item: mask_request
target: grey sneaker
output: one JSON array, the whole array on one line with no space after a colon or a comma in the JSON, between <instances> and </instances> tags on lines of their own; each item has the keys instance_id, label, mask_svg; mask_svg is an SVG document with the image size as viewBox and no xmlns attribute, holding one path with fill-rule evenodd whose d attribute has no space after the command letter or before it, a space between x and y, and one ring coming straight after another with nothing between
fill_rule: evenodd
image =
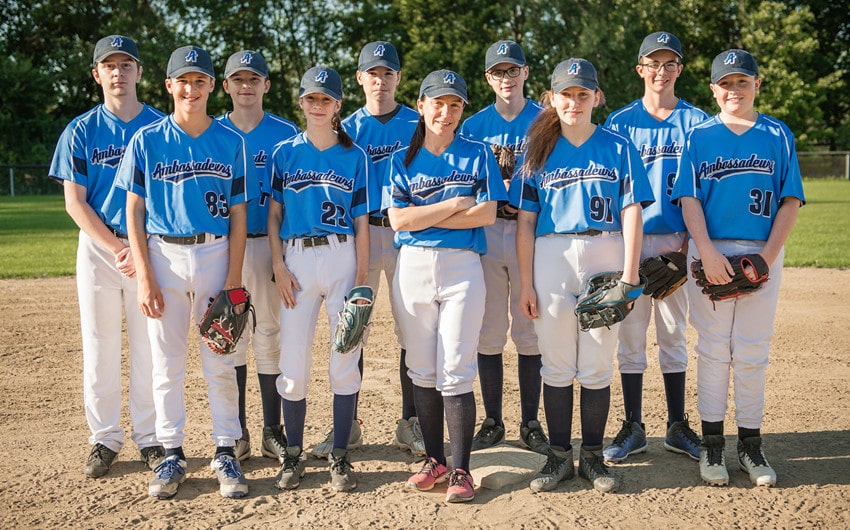
<instances>
[{"instance_id":1,"label":"grey sneaker","mask_svg":"<svg viewBox=\"0 0 850 530\"><path fill-rule=\"evenodd\" d=\"M532 479L529 486L534 492L550 491L556 488L559 482L568 479L573 478L575 474L575 469L572 449L568 450L558 446L546 446L550 448L547 455L547 460L543 468Z\"/></svg>"},{"instance_id":2,"label":"grey sneaker","mask_svg":"<svg viewBox=\"0 0 850 530\"><path fill-rule=\"evenodd\" d=\"M332 427L324 441L316 445L313 449L309 451L310 455L320 458L327 458L333 450L334 444L334 432ZM362 437L361 420L355 419L353 423L349 438L349 442L347 447L349 450L362 446Z\"/></svg>"},{"instance_id":3,"label":"grey sneaker","mask_svg":"<svg viewBox=\"0 0 850 530\"><path fill-rule=\"evenodd\" d=\"M482 423L480 430L475 435L473 439L472 446L473 451L492 447L504 441L505 434L505 430L503 426L497 425L493 418L486 418Z\"/></svg>"},{"instance_id":4,"label":"grey sneaker","mask_svg":"<svg viewBox=\"0 0 850 530\"><path fill-rule=\"evenodd\" d=\"M604 459L601 450L603 446L595 446L593 447L582 447L580 451L578 472L580 476L590 481L595 489L603 493L614 492L619 488L620 484L619 480L608 468L604 463Z\"/></svg>"},{"instance_id":5,"label":"grey sneaker","mask_svg":"<svg viewBox=\"0 0 850 530\"><path fill-rule=\"evenodd\" d=\"M220 454L211 462L211 468L216 471L217 478L220 485L220 493L222 497L229 498L240 498L246 496L248 492L248 486L246 478L242 472L238 459L228 454Z\"/></svg>"},{"instance_id":6,"label":"grey sneaker","mask_svg":"<svg viewBox=\"0 0 850 530\"><path fill-rule=\"evenodd\" d=\"M746 438L737 442L737 451L741 470L747 472L752 483L757 486L774 486L776 483L776 474L765 457L762 448L762 440L760 436Z\"/></svg>"},{"instance_id":7,"label":"grey sneaker","mask_svg":"<svg viewBox=\"0 0 850 530\"><path fill-rule=\"evenodd\" d=\"M261 447L261 454L269 458L277 459L283 465L285 451L287 444L286 436L284 434L282 425L264 426L263 433L263 439Z\"/></svg>"},{"instance_id":8,"label":"grey sneaker","mask_svg":"<svg viewBox=\"0 0 850 530\"><path fill-rule=\"evenodd\" d=\"M147 466L147 467L153 471L161 462L165 456L165 449L161 446L157 445L143 448L140 451L142 460Z\"/></svg>"},{"instance_id":9,"label":"grey sneaker","mask_svg":"<svg viewBox=\"0 0 850 530\"><path fill-rule=\"evenodd\" d=\"M725 461L725 439L723 435L704 435L702 443L700 457L700 475L703 481L710 485L727 485L729 481L729 476Z\"/></svg>"},{"instance_id":10,"label":"grey sneaker","mask_svg":"<svg viewBox=\"0 0 850 530\"><path fill-rule=\"evenodd\" d=\"M176 455L171 455L163 460L155 469L156 477L149 483L149 496L161 499L167 499L173 497L177 492L179 484L185 481L187 463Z\"/></svg>"},{"instance_id":11,"label":"grey sneaker","mask_svg":"<svg viewBox=\"0 0 850 530\"><path fill-rule=\"evenodd\" d=\"M397 423L396 438L396 444L399 448L409 450L414 456L422 456L426 455L424 441L418 419L417 417L411 417L409 420L399 419Z\"/></svg>"},{"instance_id":12,"label":"grey sneaker","mask_svg":"<svg viewBox=\"0 0 850 530\"><path fill-rule=\"evenodd\" d=\"M549 455L549 442L540 424L537 420L530 420L526 426L520 428L520 444L524 447L540 454Z\"/></svg>"},{"instance_id":13,"label":"grey sneaker","mask_svg":"<svg viewBox=\"0 0 850 530\"><path fill-rule=\"evenodd\" d=\"M334 448L329 456L331 481L332 487L335 491L350 491L357 487L357 482L353 472L351 464L348 458L348 452L346 449Z\"/></svg>"},{"instance_id":14,"label":"grey sneaker","mask_svg":"<svg viewBox=\"0 0 850 530\"><path fill-rule=\"evenodd\" d=\"M295 489L300 485L300 481L305 473L306 463L303 457L301 446L287 446L285 451L283 464L275 479L275 486L279 489L286 490Z\"/></svg>"},{"instance_id":15,"label":"grey sneaker","mask_svg":"<svg viewBox=\"0 0 850 530\"><path fill-rule=\"evenodd\" d=\"M251 457L250 435L247 428L242 428L242 437L236 441L234 451L236 458L240 461L245 461Z\"/></svg>"},{"instance_id":16,"label":"grey sneaker","mask_svg":"<svg viewBox=\"0 0 850 530\"><path fill-rule=\"evenodd\" d=\"M93 446L85 464L84 471L85 475L92 478L97 478L106 474L117 456L117 452L113 451L101 443L98 443Z\"/></svg>"}]
</instances>

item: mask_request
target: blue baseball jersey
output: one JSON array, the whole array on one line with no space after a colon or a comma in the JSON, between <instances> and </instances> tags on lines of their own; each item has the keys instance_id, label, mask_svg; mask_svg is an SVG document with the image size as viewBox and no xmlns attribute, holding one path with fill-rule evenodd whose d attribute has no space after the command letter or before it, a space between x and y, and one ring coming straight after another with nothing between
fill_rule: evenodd
<instances>
[{"instance_id":1,"label":"blue baseball jersey","mask_svg":"<svg viewBox=\"0 0 850 530\"><path fill-rule=\"evenodd\" d=\"M484 142L488 144L494 144L510 148L517 157L517 168L521 163L521 158L526 149L527 141L527 131L529 127L543 109L539 103L526 99L525 107L517 117L510 121L506 121L497 111L494 104L489 105L464 121L460 130L460 134L466 137Z\"/></svg>"},{"instance_id":2,"label":"blue baseball jersey","mask_svg":"<svg viewBox=\"0 0 850 530\"><path fill-rule=\"evenodd\" d=\"M373 167L366 151L355 143L350 149L338 144L321 151L315 148L303 132L277 145L272 156L272 198L283 206L283 219L278 236L284 240L299 237L339 234L354 235L354 219L378 208L379 196L369 194L368 184Z\"/></svg>"},{"instance_id":3,"label":"blue baseball jersey","mask_svg":"<svg viewBox=\"0 0 850 530\"><path fill-rule=\"evenodd\" d=\"M48 174L58 181L71 181L86 188L86 201L105 223L117 231L126 234L126 191L114 185L120 160L133 134L142 127L163 118L165 114L145 104L142 110L131 122L124 122L107 109L102 103L87 112L73 119L65 128L58 141Z\"/></svg>"},{"instance_id":4,"label":"blue baseball jersey","mask_svg":"<svg viewBox=\"0 0 850 530\"><path fill-rule=\"evenodd\" d=\"M680 98L677 105L666 119L660 121L648 113L641 100L637 100L609 115L604 126L630 138L637 148L647 172L647 176L656 201L642 210L643 218L644 232L650 234L665 234L684 231L685 226L680 207L669 200L671 196L687 132L695 125L707 119L710 115Z\"/></svg>"},{"instance_id":5,"label":"blue baseball jersey","mask_svg":"<svg viewBox=\"0 0 850 530\"><path fill-rule=\"evenodd\" d=\"M483 143L456 135L455 139L439 157L421 148L409 166L405 166L404 161L408 148L400 150L393 154L390 164L389 184L384 189L382 210L434 204L447 199L464 196L474 196L478 204L489 201L506 201L507 197L496 160L490 148ZM431 227L418 231L400 231L395 233L394 244L397 249L403 245L466 249L482 254L486 253L486 241L483 227L464 229L452 229Z\"/></svg>"},{"instance_id":6,"label":"blue baseball jersey","mask_svg":"<svg viewBox=\"0 0 850 530\"><path fill-rule=\"evenodd\" d=\"M512 204L522 210L538 213L536 236L558 233L576 233L593 229L605 231L622 231L620 210L636 202L645 207L653 202L652 191L647 180L645 169L636 149L629 139L599 125L592 135L581 146L576 147L560 135L552 152L541 170L525 178L514 178L511 185Z\"/></svg>"},{"instance_id":7,"label":"blue baseball jersey","mask_svg":"<svg viewBox=\"0 0 850 530\"><path fill-rule=\"evenodd\" d=\"M343 128L367 153L371 159L374 169L369 182L370 195L374 197L380 197L383 187L388 183L390 160L391 155L396 151L409 145L419 119L418 112L407 106L401 105L396 114L388 121L384 123L376 118L364 107L352 114L342 121Z\"/></svg>"},{"instance_id":8,"label":"blue baseball jersey","mask_svg":"<svg viewBox=\"0 0 850 530\"><path fill-rule=\"evenodd\" d=\"M261 122L247 134L234 125L230 119L230 113L220 116L217 119L239 133L245 138L250 157L253 161L258 187L258 196L247 203L247 233L252 234L267 234L268 225L269 198L271 194L271 154L278 143L293 136L299 132L298 126L288 120L266 112Z\"/></svg>"},{"instance_id":9,"label":"blue baseball jersey","mask_svg":"<svg viewBox=\"0 0 850 530\"><path fill-rule=\"evenodd\" d=\"M248 201L258 195L258 188L249 184L256 181L245 141L239 133L216 120L198 137L194 138L184 132L171 115L141 129L132 137L118 170L117 186L144 198L146 209L146 233L153 235L188 236L206 233L229 235L229 216L231 207Z\"/></svg>"},{"instance_id":10,"label":"blue baseball jersey","mask_svg":"<svg viewBox=\"0 0 850 530\"><path fill-rule=\"evenodd\" d=\"M709 237L715 239L767 240L781 201L784 197L795 197L805 202L802 180L797 156L794 136L784 123L770 116L759 114L756 123L742 135L736 135L716 116L698 125L688 134L671 200L677 202L683 197L692 197L701 201Z\"/></svg>"}]
</instances>

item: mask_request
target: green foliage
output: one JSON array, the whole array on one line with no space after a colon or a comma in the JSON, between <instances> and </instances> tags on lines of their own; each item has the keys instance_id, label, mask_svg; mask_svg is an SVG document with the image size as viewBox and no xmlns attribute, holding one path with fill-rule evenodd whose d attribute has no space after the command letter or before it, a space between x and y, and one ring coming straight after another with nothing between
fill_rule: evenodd
<instances>
[{"instance_id":1,"label":"green foliage","mask_svg":"<svg viewBox=\"0 0 850 530\"><path fill-rule=\"evenodd\" d=\"M75 265L78 229L64 210L64 200L62 196L28 196L24 197L0 197L0 247L0 278L27 278L72 275L75 271Z\"/></svg>"}]
</instances>

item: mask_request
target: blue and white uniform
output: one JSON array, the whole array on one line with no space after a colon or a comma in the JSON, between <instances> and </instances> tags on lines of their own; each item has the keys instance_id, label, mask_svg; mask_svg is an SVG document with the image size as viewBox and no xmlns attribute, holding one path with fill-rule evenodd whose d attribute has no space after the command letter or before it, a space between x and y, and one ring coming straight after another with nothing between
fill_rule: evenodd
<instances>
[{"instance_id":1,"label":"blue and white uniform","mask_svg":"<svg viewBox=\"0 0 850 530\"><path fill-rule=\"evenodd\" d=\"M805 202L794 137L784 122L760 113L755 124L741 135L735 134L716 116L696 126L688 135L671 199L676 203L686 196L698 199L702 205L708 234L715 248L724 255L756 253L762 250L769 236L782 200L791 196ZM701 421L722 422L726 414L730 371L734 371L735 418L739 428L760 428L763 420L765 377L782 274L784 251L770 265L770 279L761 289L751 294L724 301L712 302L692 280L687 283L691 323L698 332L698 405ZM689 262L699 258L699 251L692 240L689 247Z\"/></svg>"},{"instance_id":2,"label":"blue and white uniform","mask_svg":"<svg viewBox=\"0 0 850 530\"><path fill-rule=\"evenodd\" d=\"M122 308L126 318L130 363L129 410L133 428L131 439L141 448L157 445L151 382L150 344L147 336L146 317L140 313L136 304L137 281L118 272L112 252L102 247L81 229L77 253L76 272L83 345L83 384L85 413L91 433L89 444L101 444L118 453L123 446L124 430L120 427L121 407L121 350ZM116 172L125 148L133 134L140 128L163 117L162 113L146 104L131 122L124 122L100 104L71 121L66 127L57 144L49 172L50 176L60 182L68 181L86 188L86 201L103 222L124 244L128 246L125 210L125 191L115 186Z\"/></svg>"},{"instance_id":3,"label":"blue and white uniform","mask_svg":"<svg viewBox=\"0 0 850 530\"><path fill-rule=\"evenodd\" d=\"M655 201L642 211L644 233L640 260L681 249L685 239L685 226L680 206L669 202L687 132L695 125L709 118L704 111L679 98L676 106L667 118L659 121L647 111L642 101L636 100L608 116L605 126L630 138L637 148L645 167ZM655 312L656 336L659 348L659 363L662 374L686 372L688 357L685 335L687 312L687 289L679 289L663 300L654 300L648 295L642 296L636 301L628 319L621 323L619 332L618 365L620 372L642 374L646 369L646 336L651 316Z\"/></svg>"},{"instance_id":4,"label":"blue and white uniform","mask_svg":"<svg viewBox=\"0 0 850 530\"><path fill-rule=\"evenodd\" d=\"M208 300L218 294L224 286L229 266L229 219L231 207L244 203L257 196L256 180L245 142L239 133L216 120L199 136L194 138L183 131L171 115L142 129L132 138L118 172L118 186L144 199L146 210L145 230L150 236L147 242L151 268L162 293L165 308L161 318L148 318L148 328L153 356L154 401L157 415L157 437L166 449L183 446L185 421L184 386L187 356L187 333L191 318L200 323L207 308ZM212 420L212 436L218 446L232 446L241 436L237 402L237 390L233 356L216 355L199 339L202 371L207 382Z\"/></svg>"}]
</instances>

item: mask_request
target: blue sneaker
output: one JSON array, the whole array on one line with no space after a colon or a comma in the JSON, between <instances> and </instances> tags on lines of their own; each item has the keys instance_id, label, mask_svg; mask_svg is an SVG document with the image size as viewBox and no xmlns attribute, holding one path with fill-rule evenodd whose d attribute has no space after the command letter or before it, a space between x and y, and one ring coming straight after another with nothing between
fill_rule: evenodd
<instances>
[{"instance_id":1,"label":"blue sneaker","mask_svg":"<svg viewBox=\"0 0 850 530\"><path fill-rule=\"evenodd\" d=\"M668 451L687 455L696 461L700 461L700 447L701 441L698 435L690 428L687 415L683 421L673 422L667 430L664 446Z\"/></svg>"},{"instance_id":2,"label":"blue sneaker","mask_svg":"<svg viewBox=\"0 0 850 530\"><path fill-rule=\"evenodd\" d=\"M211 468L216 471L217 478L220 485L220 496L227 498L240 498L246 496L248 492L248 485L237 458L228 454L219 454L211 463Z\"/></svg>"},{"instance_id":3,"label":"blue sneaker","mask_svg":"<svg viewBox=\"0 0 850 530\"><path fill-rule=\"evenodd\" d=\"M149 496L161 499L167 499L173 497L177 492L179 484L185 481L186 477L186 469L187 463L176 455L171 455L163 460L154 470L156 476L151 482L149 486Z\"/></svg>"},{"instance_id":4,"label":"blue sneaker","mask_svg":"<svg viewBox=\"0 0 850 530\"><path fill-rule=\"evenodd\" d=\"M622 427L610 446L603 451L604 462L608 462L619 463L624 461L631 455L645 452L647 449L647 441L645 431L643 425L637 422L630 422L623 420Z\"/></svg>"}]
</instances>

